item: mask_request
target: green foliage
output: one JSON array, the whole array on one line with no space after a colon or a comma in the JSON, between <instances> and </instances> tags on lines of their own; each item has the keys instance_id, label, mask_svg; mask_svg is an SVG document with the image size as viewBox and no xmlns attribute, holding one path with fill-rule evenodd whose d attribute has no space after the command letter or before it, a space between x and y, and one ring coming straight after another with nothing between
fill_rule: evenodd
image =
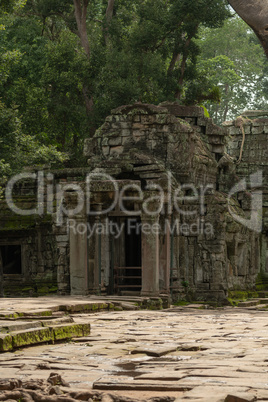
<instances>
[{"instance_id":1,"label":"green foliage","mask_svg":"<svg viewBox=\"0 0 268 402\"><path fill-rule=\"evenodd\" d=\"M58 42L51 42L46 45L46 51L45 64L40 82L45 93L46 98L47 128L50 134L50 138L62 150L69 151L74 144L78 145L79 136L83 133L82 140L86 134L86 129L87 117L85 113L83 94L83 88L91 73L86 55L78 45L75 35L67 31L63 31L60 36Z\"/></svg>"},{"instance_id":2,"label":"green foliage","mask_svg":"<svg viewBox=\"0 0 268 402\"><path fill-rule=\"evenodd\" d=\"M184 280L181 282L181 284L186 290L189 286L189 282Z\"/></svg>"},{"instance_id":3,"label":"green foliage","mask_svg":"<svg viewBox=\"0 0 268 402\"><path fill-rule=\"evenodd\" d=\"M204 110L204 116L208 118L210 118L209 112L208 111L206 107L201 104L199 106L203 108Z\"/></svg>"},{"instance_id":4,"label":"green foliage","mask_svg":"<svg viewBox=\"0 0 268 402\"><path fill-rule=\"evenodd\" d=\"M213 30L207 28L203 29L197 42L201 49L201 54L198 61L198 68L199 74L207 76L211 85L217 86L220 90L221 103L217 105L210 102L205 103L209 113L216 123L220 123L228 119L232 119L241 114L245 109L256 108L260 107L261 100L264 100L264 82L267 76L264 71L267 62L262 48L254 34L242 20L237 17L225 21L224 27Z\"/></svg>"},{"instance_id":5,"label":"green foliage","mask_svg":"<svg viewBox=\"0 0 268 402\"><path fill-rule=\"evenodd\" d=\"M206 59L198 67L200 44L196 41L201 27L219 28L230 14L225 0L131 0L119 0L115 2L112 18L106 19L107 0L90 0L87 9L86 29L90 52L86 52L75 16L73 0L14 0L10 3L5 0L1 2L0 94L2 98L0 124L4 131L0 135L1 159L1 170L5 175L21 169L24 163L40 163L49 161L73 166L85 163L81 156L84 137L92 135L112 108L137 101L157 104L165 100L177 100L181 103L196 104L208 100L218 103L219 97L214 68L225 61L217 59L206 64ZM17 161L11 161L12 147Z\"/></svg>"},{"instance_id":6,"label":"green foliage","mask_svg":"<svg viewBox=\"0 0 268 402\"><path fill-rule=\"evenodd\" d=\"M23 133L21 122L18 116L18 111L15 109L7 108L2 101L0 104L0 152L1 156L0 165L0 182L4 182L5 179L13 173L19 172L23 167L27 165L49 163L58 163L63 162L66 158L66 156L58 151L55 146L49 145L47 146L41 143L34 137Z\"/></svg>"},{"instance_id":7,"label":"green foliage","mask_svg":"<svg viewBox=\"0 0 268 402\"><path fill-rule=\"evenodd\" d=\"M0 0L0 15L2 14L9 13L14 11L16 12L23 8L27 0Z\"/></svg>"},{"instance_id":8,"label":"green foliage","mask_svg":"<svg viewBox=\"0 0 268 402\"><path fill-rule=\"evenodd\" d=\"M267 109L268 93L268 61L266 58L264 61L264 65L262 73L259 78L258 80L258 84L256 90L256 94L255 101L253 107L255 109Z\"/></svg>"}]
</instances>

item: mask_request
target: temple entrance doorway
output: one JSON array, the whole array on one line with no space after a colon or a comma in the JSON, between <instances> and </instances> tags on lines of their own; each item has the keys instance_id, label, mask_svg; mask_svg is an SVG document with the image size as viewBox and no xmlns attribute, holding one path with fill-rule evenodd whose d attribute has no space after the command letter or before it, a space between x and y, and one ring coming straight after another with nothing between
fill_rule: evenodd
<instances>
[{"instance_id":1,"label":"temple entrance doorway","mask_svg":"<svg viewBox=\"0 0 268 402\"><path fill-rule=\"evenodd\" d=\"M142 262L141 221L139 217L114 217L112 221L116 224L118 229L117 231L118 235L111 234L111 271L112 293L119 295L134 294L139 294L142 286Z\"/></svg>"}]
</instances>

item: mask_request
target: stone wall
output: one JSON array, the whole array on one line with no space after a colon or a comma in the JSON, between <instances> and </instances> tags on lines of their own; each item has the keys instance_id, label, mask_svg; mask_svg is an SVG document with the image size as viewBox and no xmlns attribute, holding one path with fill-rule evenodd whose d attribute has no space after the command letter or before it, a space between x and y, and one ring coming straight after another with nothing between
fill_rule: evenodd
<instances>
[{"instance_id":1,"label":"stone wall","mask_svg":"<svg viewBox=\"0 0 268 402\"><path fill-rule=\"evenodd\" d=\"M21 216L11 213L4 200L0 201L0 246L16 244L21 246L23 271L16 275L5 275L4 282L5 294L42 294L56 291L60 294L114 293L113 272L114 265L124 266L127 252L124 236L114 239L105 233L91 235L70 231L70 222L63 212L60 223L57 214L62 208L73 209L77 203L76 190L60 191L67 184L79 186L86 194L88 173L94 173L97 177L91 184L89 199L91 208L95 211L105 211L109 206L114 196L114 188L107 178L111 175L120 188L136 185L148 199L158 193L151 185L160 186L164 192L164 206L153 218L141 212L139 218L142 224L159 224L162 229L168 221L172 228L171 233L165 232L143 236L141 240L142 278L141 293L145 295L155 295L172 292L174 299L183 298L224 300L230 289L254 289L256 278L260 270L268 272L267 218L267 187L262 187L264 198L263 233L256 233L234 219L234 213L246 219L251 215L251 192L239 191L230 200L228 195L235 184L259 170L263 171L263 184L267 183L267 146L268 120L251 118L224 123L224 128L217 127L210 118L205 118L203 109L199 107L187 107L166 103L156 106L137 103L133 105L123 106L113 111L93 137L85 141L84 154L88 160L89 168L45 171L45 185L51 185L54 190L51 202L52 213L45 212L42 216ZM99 216L89 216L85 207L73 219L76 225L94 225L112 221L126 222L127 217L117 204L113 209ZM21 209L36 205L36 183L22 181L17 189L16 200ZM173 198L178 188L180 197L179 208L169 205L169 197ZM142 201L130 201L128 207L133 211L140 210ZM245 141L241 163L235 163L239 158L244 129ZM129 196L138 196L138 189L127 192ZM156 198L151 207L157 209L158 202ZM191 186L199 194L195 200Z\"/></svg>"},{"instance_id":2,"label":"stone wall","mask_svg":"<svg viewBox=\"0 0 268 402\"><path fill-rule=\"evenodd\" d=\"M124 106L113 111L112 115L107 117L104 124L92 139L85 140L84 154L88 157L90 166L104 169L109 167L110 174L117 174L124 169L128 173L136 174L142 179L158 179L164 173L171 171L175 178L182 183L194 183L203 184L216 182L217 164L213 156L195 128L185 119L180 118L170 113L167 107L141 104ZM210 119L203 118L200 124L211 124ZM202 108L196 108L200 116ZM202 131L203 126L198 126ZM105 165L100 163L105 160ZM183 108L181 115L185 113ZM153 166L156 160L157 166ZM221 129L219 131L221 136Z\"/></svg>"},{"instance_id":3,"label":"stone wall","mask_svg":"<svg viewBox=\"0 0 268 402\"><path fill-rule=\"evenodd\" d=\"M109 173L118 178L125 174L147 183L151 181L165 185L167 171L171 172L174 179L173 185L192 184L198 189L203 185L211 185L212 191L205 198L205 209L203 213L198 212L191 217L172 213L172 219L179 221L180 230L171 236L171 288L174 295L180 295L186 292L196 298L224 298L229 288L253 288L259 269L259 236L233 220L229 210L227 194L238 178L235 174L236 167L232 158L226 154L228 134L225 130L214 125L211 119L205 118L203 109L198 107L182 107L175 104L163 104L159 107L137 104L116 109L106 120L93 139L85 140L85 155L90 157L89 164L98 171ZM232 209L242 216L246 216L241 207L240 200L232 199ZM185 210L198 210L200 205L185 201L181 208ZM214 233L205 233L206 225L211 225ZM196 227L196 233L186 231L190 227ZM222 168L227 163L228 169ZM221 175L224 170L224 179Z\"/></svg>"},{"instance_id":4,"label":"stone wall","mask_svg":"<svg viewBox=\"0 0 268 402\"><path fill-rule=\"evenodd\" d=\"M268 180L268 155L267 151L268 143L268 111L248 111L236 120L224 123L227 135L230 137L228 144L227 151L234 161L238 161L242 152L242 157L241 162L235 166L235 173L238 179L248 178L257 172L261 172L263 185L260 189L263 195L263 211L262 220L263 226L259 241L260 243L260 268L262 272L268 272L268 190L267 186ZM251 198L246 196L244 193L238 195L239 201L242 207L246 212L250 213L251 209ZM245 135L245 140L243 146L243 130ZM249 188L248 193L251 193Z\"/></svg>"}]
</instances>

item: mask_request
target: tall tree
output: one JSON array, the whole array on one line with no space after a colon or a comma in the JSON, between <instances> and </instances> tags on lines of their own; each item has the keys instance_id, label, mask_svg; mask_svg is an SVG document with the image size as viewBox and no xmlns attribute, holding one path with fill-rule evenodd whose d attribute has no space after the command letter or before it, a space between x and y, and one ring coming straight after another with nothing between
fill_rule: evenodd
<instances>
[{"instance_id":1,"label":"tall tree","mask_svg":"<svg viewBox=\"0 0 268 402\"><path fill-rule=\"evenodd\" d=\"M211 115L217 123L233 118L241 114L243 110L253 108L256 103L258 94L262 90L263 84L263 70L267 62L262 49L257 39L253 33L243 21L235 15L233 18L226 21L223 27L212 31L208 29L203 30L198 43L202 51L199 61L199 67L203 72L207 71L211 82L220 88L221 96L221 103L217 105L211 103L206 105Z\"/></svg>"},{"instance_id":2,"label":"tall tree","mask_svg":"<svg viewBox=\"0 0 268 402\"><path fill-rule=\"evenodd\" d=\"M195 40L202 26L213 28L221 26L229 14L225 0L122 0L27 0L24 7L2 17L2 21L6 26L5 31L1 31L2 47L0 53L19 54L17 62L12 64L8 77L0 88L0 96L4 97L4 104L10 110L16 111L22 133L47 147L52 146L61 152L68 153L71 166L77 163L81 166L81 159L83 140L86 136L92 135L111 109L120 105L137 101L143 101L157 104L166 99L189 103L195 103L202 98L216 98L214 84L204 70L201 84L201 74L197 67L199 47Z\"/></svg>"}]
</instances>

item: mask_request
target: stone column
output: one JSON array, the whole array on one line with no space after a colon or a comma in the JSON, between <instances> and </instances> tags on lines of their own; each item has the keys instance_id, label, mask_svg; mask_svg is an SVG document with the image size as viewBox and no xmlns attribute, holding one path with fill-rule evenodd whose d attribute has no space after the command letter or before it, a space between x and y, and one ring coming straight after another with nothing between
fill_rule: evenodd
<instances>
[{"instance_id":1,"label":"stone column","mask_svg":"<svg viewBox=\"0 0 268 402\"><path fill-rule=\"evenodd\" d=\"M166 219L164 223L164 236L163 255L164 259L162 259L164 274L164 287L162 291L165 293L169 294L170 290L170 273L171 255L170 250L171 252L171 240L170 227L171 229L170 217L166 217ZM169 226L168 224L167 222L169 222Z\"/></svg>"},{"instance_id":2,"label":"stone column","mask_svg":"<svg viewBox=\"0 0 268 402\"><path fill-rule=\"evenodd\" d=\"M76 219L76 226L75 230L70 230L70 279L71 295L88 295L88 252L87 229L86 231L87 225L86 218L77 216Z\"/></svg>"},{"instance_id":3,"label":"stone column","mask_svg":"<svg viewBox=\"0 0 268 402\"><path fill-rule=\"evenodd\" d=\"M153 224L159 224L159 216L155 217L148 215L144 215L146 216L142 216L142 285L141 296L159 296L159 234L153 230Z\"/></svg>"},{"instance_id":4,"label":"stone column","mask_svg":"<svg viewBox=\"0 0 268 402\"><path fill-rule=\"evenodd\" d=\"M98 263L96 253L97 255L97 236L93 229L96 222L95 221L95 217L89 217L88 222L89 226L88 243L88 271L89 287L89 291L90 293L94 293L98 291L98 282L96 286L96 281L97 283L96 277L96 269L97 271L96 264Z\"/></svg>"},{"instance_id":5,"label":"stone column","mask_svg":"<svg viewBox=\"0 0 268 402\"><path fill-rule=\"evenodd\" d=\"M94 267L94 290L96 294L100 293L101 289L101 246L102 248L101 241L101 235L98 230L97 230L95 234L94 233L95 239L95 246ZM99 214L95 218L95 223L97 226L101 225L101 219Z\"/></svg>"}]
</instances>

